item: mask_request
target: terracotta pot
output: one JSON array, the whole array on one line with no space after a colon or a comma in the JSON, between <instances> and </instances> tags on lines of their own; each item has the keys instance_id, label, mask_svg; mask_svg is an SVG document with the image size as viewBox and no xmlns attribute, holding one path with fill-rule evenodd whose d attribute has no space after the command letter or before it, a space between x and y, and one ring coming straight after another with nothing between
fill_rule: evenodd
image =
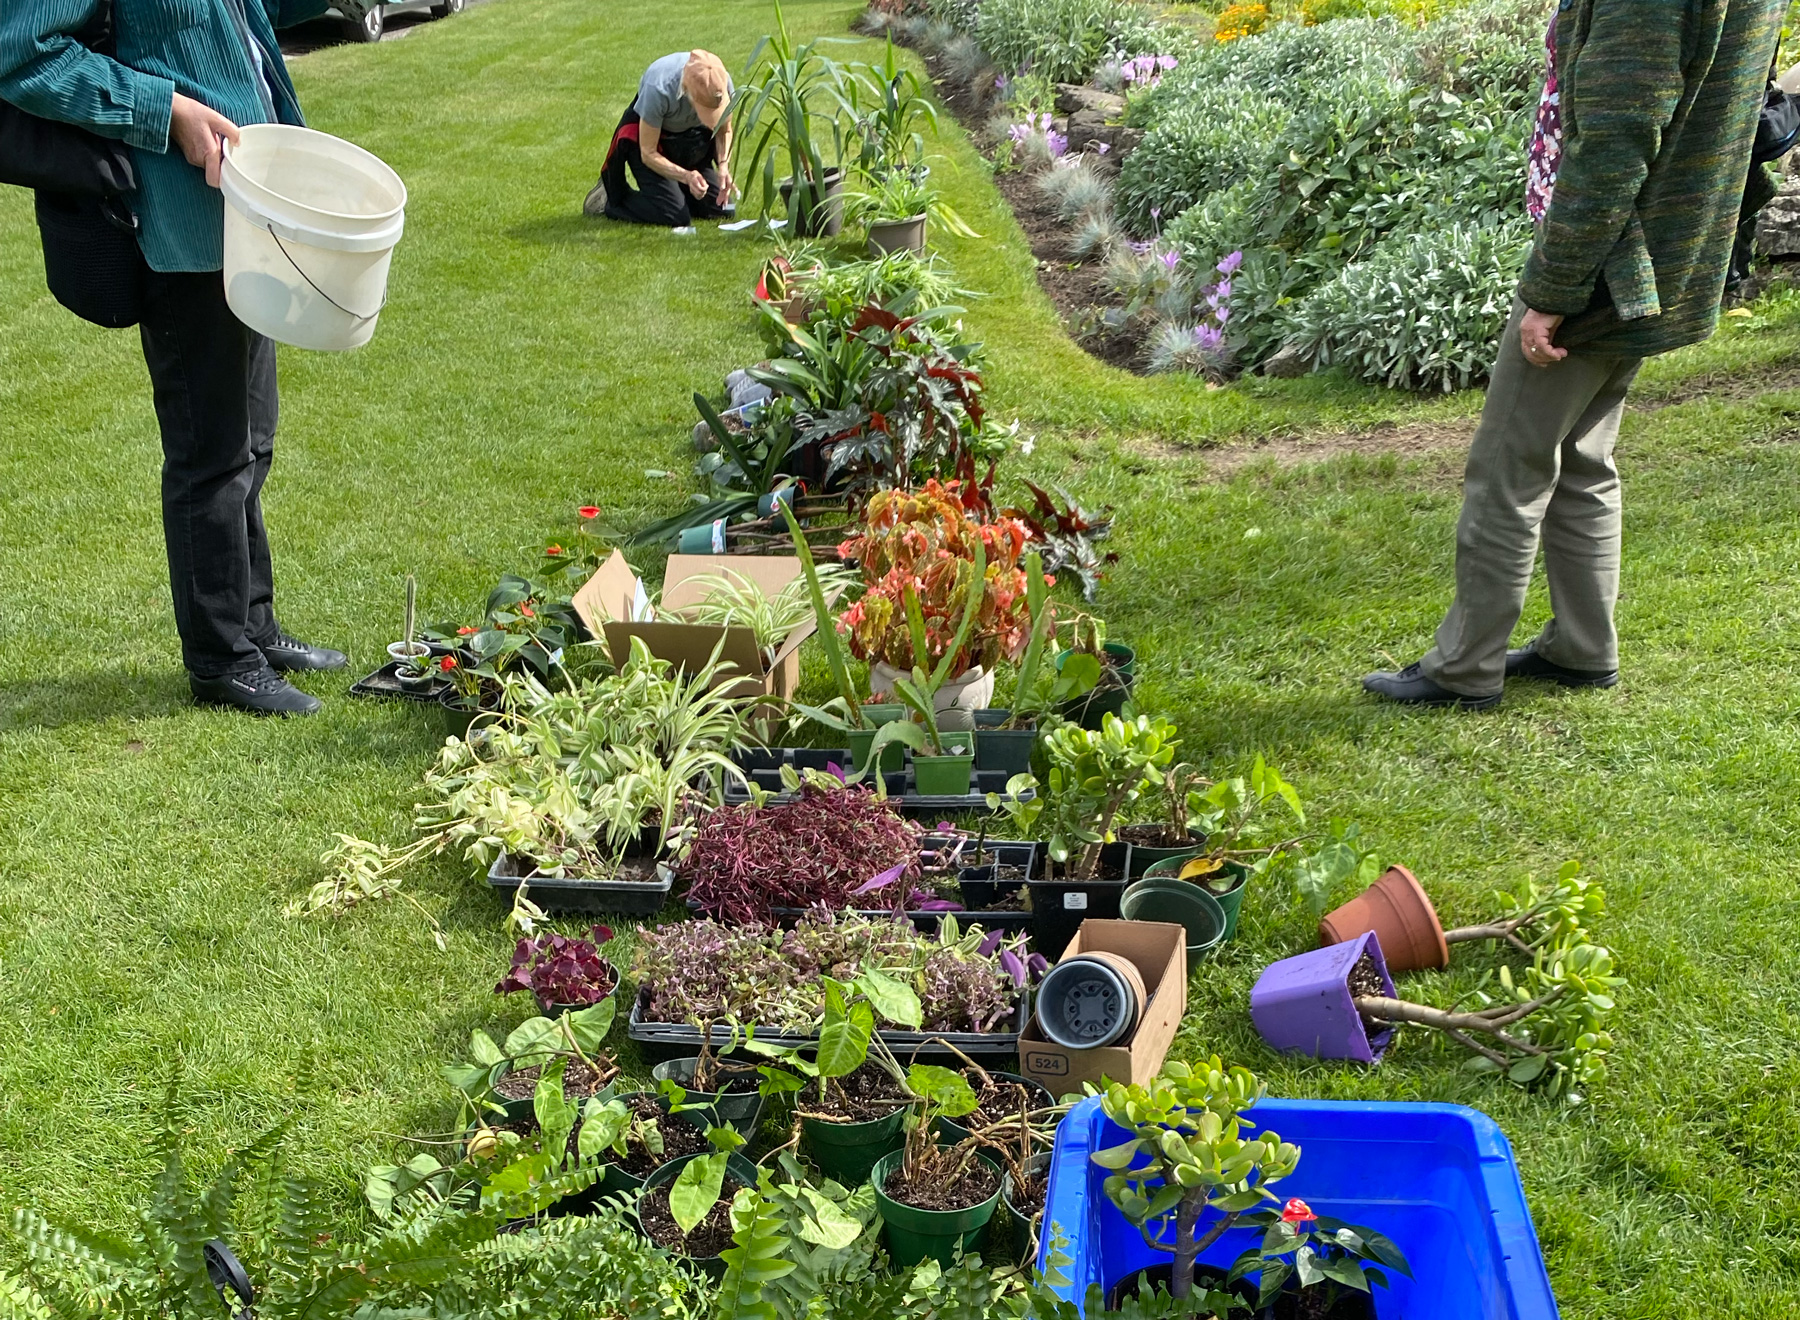
<instances>
[{"instance_id":1,"label":"terracotta pot","mask_svg":"<svg viewBox=\"0 0 1800 1320\"><path fill-rule=\"evenodd\" d=\"M1325 916L1319 927L1321 947L1343 943L1369 931L1376 931L1388 968L1393 972L1447 967L1450 956L1439 919L1428 896L1412 873L1404 866L1394 865L1361 894Z\"/></svg>"}]
</instances>

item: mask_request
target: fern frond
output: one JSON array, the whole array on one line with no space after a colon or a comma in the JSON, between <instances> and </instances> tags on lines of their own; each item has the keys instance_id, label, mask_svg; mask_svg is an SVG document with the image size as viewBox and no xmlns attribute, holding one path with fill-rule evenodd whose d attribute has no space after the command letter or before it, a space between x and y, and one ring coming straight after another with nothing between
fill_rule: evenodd
<instances>
[{"instance_id":1,"label":"fern frond","mask_svg":"<svg viewBox=\"0 0 1800 1320\"><path fill-rule=\"evenodd\" d=\"M51 1303L27 1281L5 1272L0 1272L0 1320L51 1320L53 1313Z\"/></svg>"},{"instance_id":2,"label":"fern frond","mask_svg":"<svg viewBox=\"0 0 1800 1320\"><path fill-rule=\"evenodd\" d=\"M774 1302L764 1294L769 1285L795 1271L795 1263L783 1257L791 1242L786 1231L786 1217L765 1192L770 1177L765 1170L757 1188L740 1189L730 1208L734 1246L721 1253L727 1269L717 1298L716 1320L780 1320Z\"/></svg>"},{"instance_id":3,"label":"fern frond","mask_svg":"<svg viewBox=\"0 0 1800 1320\"><path fill-rule=\"evenodd\" d=\"M76 1268L120 1277L141 1276L147 1272L147 1264L140 1246L124 1239L51 1219L33 1210L21 1208L13 1212L11 1230L24 1246L28 1259L52 1267Z\"/></svg>"}]
</instances>

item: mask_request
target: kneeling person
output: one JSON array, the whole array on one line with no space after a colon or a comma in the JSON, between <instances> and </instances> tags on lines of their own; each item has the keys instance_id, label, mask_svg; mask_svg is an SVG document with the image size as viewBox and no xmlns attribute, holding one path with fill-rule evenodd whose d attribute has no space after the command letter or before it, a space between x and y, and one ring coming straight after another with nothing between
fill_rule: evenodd
<instances>
[{"instance_id":1,"label":"kneeling person","mask_svg":"<svg viewBox=\"0 0 1800 1320\"><path fill-rule=\"evenodd\" d=\"M727 112L735 89L719 57L703 49L663 56L649 66L613 137L599 182L586 199L584 212L622 221L676 227L732 214L729 160L732 127Z\"/></svg>"}]
</instances>

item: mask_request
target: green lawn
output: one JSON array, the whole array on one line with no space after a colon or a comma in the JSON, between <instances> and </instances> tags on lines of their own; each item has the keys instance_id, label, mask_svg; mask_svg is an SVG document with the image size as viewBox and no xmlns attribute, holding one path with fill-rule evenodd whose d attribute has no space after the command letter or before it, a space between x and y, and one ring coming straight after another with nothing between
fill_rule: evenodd
<instances>
[{"instance_id":1,"label":"green lawn","mask_svg":"<svg viewBox=\"0 0 1800 1320\"><path fill-rule=\"evenodd\" d=\"M412 196L387 311L372 346L345 357L282 351L283 435L267 501L287 625L354 653L354 671L309 683L329 704L318 720L262 723L191 707L176 654L158 519L156 433L136 338L78 324L45 295L28 197L0 195L0 919L0 1198L122 1220L144 1175L163 1079L185 1060L184 1123L210 1155L283 1118L318 1169L345 1179L396 1150L391 1134L435 1130L452 1114L436 1069L476 1025L519 1014L488 993L507 952L497 902L463 868L443 864L413 882L447 929L449 952L398 902L329 922L284 920L336 829L399 840L435 731L413 711L342 699L397 629L402 574L417 571L427 614L463 612L591 500L624 521L672 508L686 489L645 469L685 469L690 396L757 352L745 299L758 244L707 230L691 240L586 222L578 212L618 113L648 59L699 43L739 64L771 16L762 0L595 6L590 0L504 0L375 48L334 48L296 60L293 73L316 126L366 144L403 174ZM1574 855L1606 882L1614 910L1603 927L1629 976L1611 1077L1576 1111L1460 1074L1454 1051L1408 1036L1377 1071L1277 1060L1255 1039L1242 1005L1259 966L1308 944L1304 915L1280 892L1252 894L1241 940L1195 975L1181 1050L1247 1062L1284 1094L1466 1101L1495 1114L1513 1141L1566 1316L1777 1315L1800 1309L1800 1237L1786 1212L1800 1177L1796 821L1800 614L1799 390L1757 391L1800 348L1800 303L1774 300L1711 343L1648 370L1620 444L1628 488L1623 686L1585 695L1520 685L1494 715L1417 715L1369 703L1354 682L1366 668L1417 658L1447 601L1459 456L1345 457L1292 470L1254 463L1225 484L1208 475L1206 445L1470 415L1478 399L1409 400L1327 379L1209 391L1193 380L1139 380L1096 364L1065 338L1033 279L1032 259L967 142L949 133L936 174L984 238L945 245L961 278L988 293L969 318L990 347L993 404L1041 438L1019 473L1065 480L1085 501L1117 505L1120 565L1101 602L1115 634L1140 647L1144 699L1180 721L1189 751L1224 769L1264 750L1322 816L1360 820L1388 858L1409 862L1453 920L1478 917L1490 888ZM794 0L791 22L841 34L855 10L842 0ZM1479 954L1453 976L1414 983L1426 998L1472 982Z\"/></svg>"}]
</instances>

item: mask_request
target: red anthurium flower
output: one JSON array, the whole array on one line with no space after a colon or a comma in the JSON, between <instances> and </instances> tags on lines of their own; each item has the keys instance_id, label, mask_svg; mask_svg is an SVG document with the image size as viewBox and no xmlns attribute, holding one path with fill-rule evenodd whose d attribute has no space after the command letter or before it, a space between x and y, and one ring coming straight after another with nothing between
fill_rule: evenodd
<instances>
[{"instance_id":1,"label":"red anthurium flower","mask_svg":"<svg viewBox=\"0 0 1800 1320\"><path fill-rule=\"evenodd\" d=\"M1303 1200L1291 1198L1285 1204L1281 1212L1281 1221L1290 1224L1297 1224L1315 1221L1317 1217Z\"/></svg>"},{"instance_id":2,"label":"red anthurium flower","mask_svg":"<svg viewBox=\"0 0 1800 1320\"><path fill-rule=\"evenodd\" d=\"M520 609L523 616L529 618L535 617L535 611L528 605L521 605Z\"/></svg>"},{"instance_id":3,"label":"red anthurium flower","mask_svg":"<svg viewBox=\"0 0 1800 1320\"><path fill-rule=\"evenodd\" d=\"M546 548L546 554L550 556L560 556L563 552L563 548L559 545L552 545Z\"/></svg>"},{"instance_id":4,"label":"red anthurium flower","mask_svg":"<svg viewBox=\"0 0 1800 1320\"><path fill-rule=\"evenodd\" d=\"M598 517L601 511L598 506L590 505L580 506L577 512L580 517L584 519L592 519Z\"/></svg>"},{"instance_id":5,"label":"red anthurium flower","mask_svg":"<svg viewBox=\"0 0 1800 1320\"><path fill-rule=\"evenodd\" d=\"M458 628L457 632L459 636L471 635L478 630L473 626L464 625Z\"/></svg>"},{"instance_id":6,"label":"red anthurium flower","mask_svg":"<svg viewBox=\"0 0 1800 1320\"><path fill-rule=\"evenodd\" d=\"M446 655L440 659L439 666L441 671L446 672L450 672L456 668L456 661L454 656Z\"/></svg>"}]
</instances>

